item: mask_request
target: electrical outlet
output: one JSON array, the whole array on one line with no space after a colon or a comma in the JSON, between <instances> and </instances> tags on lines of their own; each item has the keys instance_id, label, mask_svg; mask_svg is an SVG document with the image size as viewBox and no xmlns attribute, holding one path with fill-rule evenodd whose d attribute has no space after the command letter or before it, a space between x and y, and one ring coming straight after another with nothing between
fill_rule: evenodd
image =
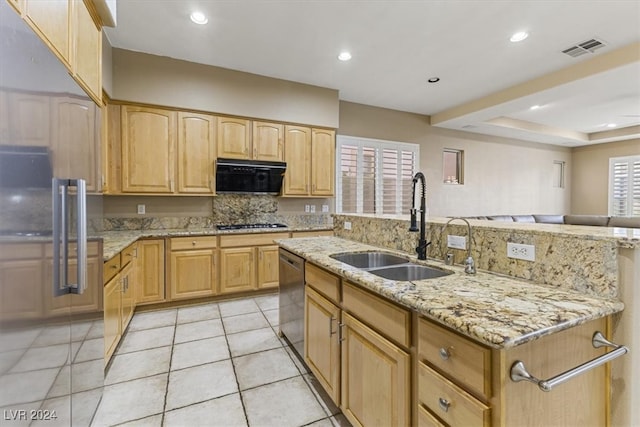
<instances>
[{"instance_id":1,"label":"electrical outlet","mask_svg":"<svg viewBox=\"0 0 640 427\"><path fill-rule=\"evenodd\" d=\"M311 205L310 207L310 211L311 213L315 213L316 211L316 207L315 205Z\"/></svg>"},{"instance_id":2,"label":"electrical outlet","mask_svg":"<svg viewBox=\"0 0 640 427\"><path fill-rule=\"evenodd\" d=\"M344 229L347 230L351 230L351 222L347 221L345 221L344 224Z\"/></svg>"},{"instance_id":3,"label":"electrical outlet","mask_svg":"<svg viewBox=\"0 0 640 427\"><path fill-rule=\"evenodd\" d=\"M507 242L507 256L510 258L519 259L529 261L535 261L535 246L526 244L519 244Z\"/></svg>"},{"instance_id":4,"label":"electrical outlet","mask_svg":"<svg viewBox=\"0 0 640 427\"><path fill-rule=\"evenodd\" d=\"M308 213L310 212L310 205L306 204L305 207L305 212Z\"/></svg>"},{"instance_id":5,"label":"electrical outlet","mask_svg":"<svg viewBox=\"0 0 640 427\"><path fill-rule=\"evenodd\" d=\"M329 205L323 204L322 207L322 212L324 213L328 213L329 211Z\"/></svg>"},{"instance_id":6,"label":"electrical outlet","mask_svg":"<svg viewBox=\"0 0 640 427\"><path fill-rule=\"evenodd\" d=\"M138 204L137 207L137 214L139 214L141 215L146 213L146 206L143 204Z\"/></svg>"},{"instance_id":7,"label":"electrical outlet","mask_svg":"<svg viewBox=\"0 0 640 427\"><path fill-rule=\"evenodd\" d=\"M463 236L449 235L447 237L447 248L462 249L466 249L466 237Z\"/></svg>"}]
</instances>

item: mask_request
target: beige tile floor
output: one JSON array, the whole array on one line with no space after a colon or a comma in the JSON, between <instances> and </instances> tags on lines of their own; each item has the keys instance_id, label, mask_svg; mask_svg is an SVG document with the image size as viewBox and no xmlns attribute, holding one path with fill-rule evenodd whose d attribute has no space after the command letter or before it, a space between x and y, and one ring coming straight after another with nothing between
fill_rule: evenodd
<instances>
[{"instance_id":1,"label":"beige tile floor","mask_svg":"<svg viewBox=\"0 0 640 427\"><path fill-rule=\"evenodd\" d=\"M285 341L278 338L278 295L271 295L135 314L107 372L103 397L93 421L94 426L262 426L268 427L305 426L349 426L347 420L330 401L315 379L293 353Z\"/></svg>"}]
</instances>

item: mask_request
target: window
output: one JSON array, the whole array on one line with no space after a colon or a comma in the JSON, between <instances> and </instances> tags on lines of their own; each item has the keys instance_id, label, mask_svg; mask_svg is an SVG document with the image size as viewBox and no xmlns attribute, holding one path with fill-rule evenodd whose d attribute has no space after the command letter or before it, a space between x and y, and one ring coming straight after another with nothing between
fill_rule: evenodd
<instances>
[{"instance_id":1,"label":"window","mask_svg":"<svg viewBox=\"0 0 640 427\"><path fill-rule=\"evenodd\" d=\"M609 176L609 216L640 216L640 156L630 156L628 157L610 158Z\"/></svg>"},{"instance_id":2,"label":"window","mask_svg":"<svg viewBox=\"0 0 640 427\"><path fill-rule=\"evenodd\" d=\"M336 212L343 213L399 214L408 213L412 204L412 178L418 168L419 150L418 144L376 140L338 135L337 141Z\"/></svg>"}]
</instances>

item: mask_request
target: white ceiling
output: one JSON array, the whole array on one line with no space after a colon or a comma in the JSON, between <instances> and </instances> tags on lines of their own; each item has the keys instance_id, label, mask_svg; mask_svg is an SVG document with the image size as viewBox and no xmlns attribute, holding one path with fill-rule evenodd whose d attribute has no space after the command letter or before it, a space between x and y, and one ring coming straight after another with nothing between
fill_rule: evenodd
<instances>
[{"instance_id":1,"label":"white ceiling","mask_svg":"<svg viewBox=\"0 0 640 427\"><path fill-rule=\"evenodd\" d=\"M433 125L572 147L640 136L640 0L559 1L381 0L127 0L117 2L117 27L105 30L112 46L314 85L337 89L341 100L440 117L461 107L466 112L449 116ZM587 64L625 47L630 62L560 84L545 84L505 100L487 103L480 108L464 109L471 101L487 99L508 88L550 75L577 64ZM606 47L574 59L560 51L594 37L605 42ZM204 12L210 21L200 27L189 20L189 14L196 10ZM521 43L510 43L509 36L523 29L531 35ZM593 138L593 132L609 131L605 123L616 123L615 133ZM337 61L340 50L349 50L354 58L348 62ZM437 84L427 84L427 78L436 76L442 79ZM532 112L528 107L538 103L544 107Z\"/></svg>"}]
</instances>

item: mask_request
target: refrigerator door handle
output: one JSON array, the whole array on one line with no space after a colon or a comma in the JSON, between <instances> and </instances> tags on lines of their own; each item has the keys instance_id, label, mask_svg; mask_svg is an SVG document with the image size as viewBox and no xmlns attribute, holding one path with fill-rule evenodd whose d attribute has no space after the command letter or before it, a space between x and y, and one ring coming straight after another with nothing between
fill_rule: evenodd
<instances>
[{"instance_id":1,"label":"refrigerator door handle","mask_svg":"<svg viewBox=\"0 0 640 427\"><path fill-rule=\"evenodd\" d=\"M66 179L52 178L53 220L53 295L58 296L70 293L82 294L86 288L87 278L87 238L86 227L87 223L86 202L86 182L81 179ZM77 205L76 237L77 241L77 283L68 284L69 248L68 207L68 187L76 187Z\"/></svg>"}]
</instances>

